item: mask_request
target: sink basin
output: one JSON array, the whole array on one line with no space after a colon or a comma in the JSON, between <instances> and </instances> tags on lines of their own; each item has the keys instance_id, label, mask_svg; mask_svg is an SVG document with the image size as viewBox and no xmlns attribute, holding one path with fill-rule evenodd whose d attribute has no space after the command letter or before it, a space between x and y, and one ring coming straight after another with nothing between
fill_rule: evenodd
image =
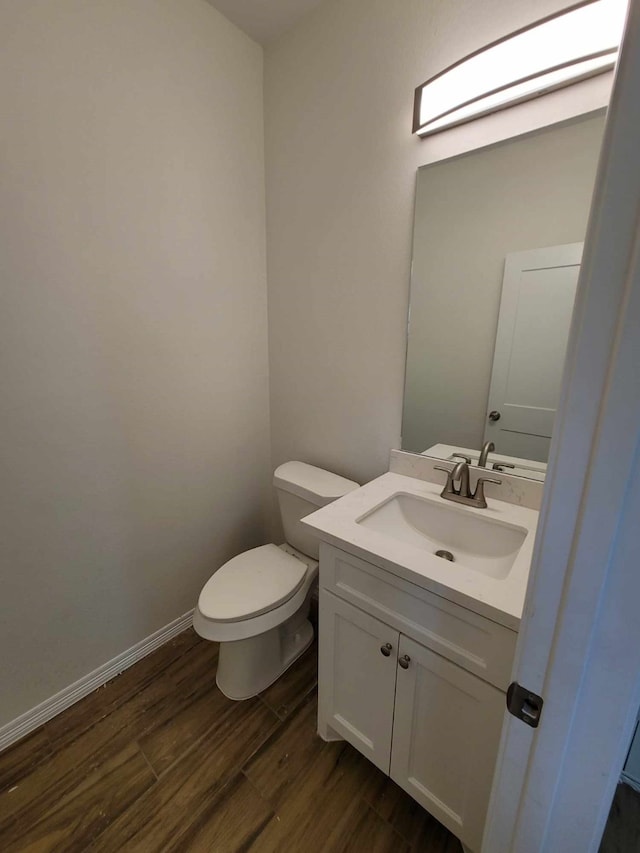
<instances>
[{"instance_id":1,"label":"sink basin","mask_svg":"<svg viewBox=\"0 0 640 853\"><path fill-rule=\"evenodd\" d=\"M526 529L491 518L483 518L476 512L463 509L438 499L433 500L406 493L397 493L358 519L356 523L431 554L442 557L444 566L454 573L457 566L462 566L496 579L507 578L527 534Z\"/></svg>"}]
</instances>

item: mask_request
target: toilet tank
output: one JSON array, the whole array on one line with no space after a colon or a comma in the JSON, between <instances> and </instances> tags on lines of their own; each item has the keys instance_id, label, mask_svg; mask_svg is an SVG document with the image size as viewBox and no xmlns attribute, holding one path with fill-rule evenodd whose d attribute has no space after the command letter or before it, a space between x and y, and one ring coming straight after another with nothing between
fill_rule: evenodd
<instances>
[{"instance_id":1,"label":"toilet tank","mask_svg":"<svg viewBox=\"0 0 640 853\"><path fill-rule=\"evenodd\" d=\"M274 485L277 494L286 542L309 557L318 559L319 549L319 540L312 533L305 530L299 522L303 518L317 509L358 488L360 484L303 462L292 461L281 465L274 471Z\"/></svg>"}]
</instances>

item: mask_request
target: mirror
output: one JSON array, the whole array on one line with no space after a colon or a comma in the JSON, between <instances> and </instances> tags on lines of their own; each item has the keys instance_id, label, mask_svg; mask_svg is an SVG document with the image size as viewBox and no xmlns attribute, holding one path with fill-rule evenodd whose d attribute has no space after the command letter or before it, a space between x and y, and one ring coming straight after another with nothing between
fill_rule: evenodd
<instances>
[{"instance_id":1,"label":"mirror","mask_svg":"<svg viewBox=\"0 0 640 853\"><path fill-rule=\"evenodd\" d=\"M477 464L482 444L493 441L496 451L489 454L487 467L544 480L555 409L557 405L577 279L604 126L604 115L593 115L420 168L417 175L408 341L401 449L447 459L460 452Z\"/></svg>"}]
</instances>

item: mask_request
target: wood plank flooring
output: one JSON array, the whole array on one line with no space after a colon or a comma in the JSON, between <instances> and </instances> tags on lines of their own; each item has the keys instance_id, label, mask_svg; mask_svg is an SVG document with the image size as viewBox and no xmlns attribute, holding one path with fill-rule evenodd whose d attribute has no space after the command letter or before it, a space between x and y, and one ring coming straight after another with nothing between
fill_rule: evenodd
<instances>
[{"instance_id":1,"label":"wood plank flooring","mask_svg":"<svg viewBox=\"0 0 640 853\"><path fill-rule=\"evenodd\" d=\"M176 851L218 853L241 851L291 853L462 853L458 840L348 744L326 744L316 735L316 650L313 646L277 683L255 699L239 703L226 699L215 686L217 647L188 630L0 755L0 850L4 853L35 853L90 850L94 853Z\"/></svg>"},{"instance_id":2,"label":"wood plank flooring","mask_svg":"<svg viewBox=\"0 0 640 853\"><path fill-rule=\"evenodd\" d=\"M617 787L600 848L599 853L640 853L640 793L624 783L620 783Z\"/></svg>"}]
</instances>

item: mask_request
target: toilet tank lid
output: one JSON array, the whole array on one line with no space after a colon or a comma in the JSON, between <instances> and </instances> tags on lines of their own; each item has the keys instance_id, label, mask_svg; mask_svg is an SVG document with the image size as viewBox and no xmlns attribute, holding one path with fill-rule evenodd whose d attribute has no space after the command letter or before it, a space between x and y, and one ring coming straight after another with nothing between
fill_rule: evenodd
<instances>
[{"instance_id":1,"label":"toilet tank lid","mask_svg":"<svg viewBox=\"0 0 640 853\"><path fill-rule=\"evenodd\" d=\"M323 506L352 491L359 488L359 484L343 477L303 462L291 461L281 465L274 471L274 486L303 498L318 506Z\"/></svg>"}]
</instances>

